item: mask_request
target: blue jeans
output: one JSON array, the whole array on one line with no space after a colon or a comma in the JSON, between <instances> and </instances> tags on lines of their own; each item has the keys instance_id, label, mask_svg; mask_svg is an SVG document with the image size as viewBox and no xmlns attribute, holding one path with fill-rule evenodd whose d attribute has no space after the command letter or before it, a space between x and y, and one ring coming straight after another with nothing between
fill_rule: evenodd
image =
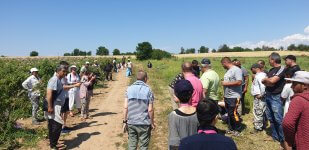
<instances>
[{"instance_id":1,"label":"blue jeans","mask_svg":"<svg viewBox=\"0 0 309 150\"><path fill-rule=\"evenodd\" d=\"M282 125L283 117L283 108L280 94L275 94L267 93L266 96L266 115L271 124L272 136L273 139L279 141L279 142L283 142L284 141L284 137Z\"/></svg>"},{"instance_id":2,"label":"blue jeans","mask_svg":"<svg viewBox=\"0 0 309 150\"><path fill-rule=\"evenodd\" d=\"M127 77L132 75L132 69L131 68L127 68L126 73L126 75Z\"/></svg>"}]
</instances>

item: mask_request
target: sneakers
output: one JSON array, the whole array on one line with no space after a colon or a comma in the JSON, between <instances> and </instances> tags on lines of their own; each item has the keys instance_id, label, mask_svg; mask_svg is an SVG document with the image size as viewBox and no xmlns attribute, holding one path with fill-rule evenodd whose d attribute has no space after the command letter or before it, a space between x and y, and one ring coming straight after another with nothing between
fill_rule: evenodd
<instances>
[{"instance_id":1,"label":"sneakers","mask_svg":"<svg viewBox=\"0 0 309 150\"><path fill-rule=\"evenodd\" d=\"M64 126L62 129L61 133L69 133L72 129L68 127Z\"/></svg>"}]
</instances>

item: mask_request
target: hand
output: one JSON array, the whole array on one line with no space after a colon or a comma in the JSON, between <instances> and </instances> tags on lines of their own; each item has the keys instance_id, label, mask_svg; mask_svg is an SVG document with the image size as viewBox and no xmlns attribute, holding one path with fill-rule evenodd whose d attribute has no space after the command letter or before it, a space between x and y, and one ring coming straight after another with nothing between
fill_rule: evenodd
<instances>
[{"instance_id":1,"label":"hand","mask_svg":"<svg viewBox=\"0 0 309 150\"><path fill-rule=\"evenodd\" d=\"M247 92L247 88L244 88L243 93L246 93Z\"/></svg>"},{"instance_id":2,"label":"hand","mask_svg":"<svg viewBox=\"0 0 309 150\"><path fill-rule=\"evenodd\" d=\"M151 125L152 130L155 130L156 126L153 122Z\"/></svg>"},{"instance_id":3,"label":"hand","mask_svg":"<svg viewBox=\"0 0 309 150\"><path fill-rule=\"evenodd\" d=\"M261 97L261 95L256 95L256 98L260 99Z\"/></svg>"},{"instance_id":4,"label":"hand","mask_svg":"<svg viewBox=\"0 0 309 150\"><path fill-rule=\"evenodd\" d=\"M127 131L127 123L123 123L123 125L122 129L123 133L126 133Z\"/></svg>"},{"instance_id":5,"label":"hand","mask_svg":"<svg viewBox=\"0 0 309 150\"><path fill-rule=\"evenodd\" d=\"M222 81L221 82L222 86L226 86L226 83L228 82Z\"/></svg>"},{"instance_id":6,"label":"hand","mask_svg":"<svg viewBox=\"0 0 309 150\"><path fill-rule=\"evenodd\" d=\"M264 80L263 78L261 82L264 84L266 83L266 78L264 78Z\"/></svg>"},{"instance_id":7,"label":"hand","mask_svg":"<svg viewBox=\"0 0 309 150\"><path fill-rule=\"evenodd\" d=\"M48 107L48 113L52 114L54 110L53 111L53 107Z\"/></svg>"},{"instance_id":8,"label":"hand","mask_svg":"<svg viewBox=\"0 0 309 150\"><path fill-rule=\"evenodd\" d=\"M96 79L96 75L92 76L91 80L95 80Z\"/></svg>"}]
</instances>

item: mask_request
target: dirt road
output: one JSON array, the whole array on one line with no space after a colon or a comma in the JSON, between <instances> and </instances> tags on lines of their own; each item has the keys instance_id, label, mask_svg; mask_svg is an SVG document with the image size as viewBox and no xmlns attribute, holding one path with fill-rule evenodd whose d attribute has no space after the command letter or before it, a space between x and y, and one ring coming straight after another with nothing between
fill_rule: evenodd
<instances>
[{"instance_id":1,"label":"dirt road","mask_svg":"<svg viewBox=\"0 0 309 150\"><path fill-rule=\"evenodd\" d=\"M92 149L103 149L107 150L120 149L124 149L121 145L123 140L123 135L121 131L122 127L122 111L125 92L130 79L125 77L125 71L122 71L114 75L113 73L115 81L111 81L107 83L108 88L101 88L96 90L93 98L90 105L91 115L94 119L90 119L85 122L80 123L76 126L76 130L72 131L68 136L64 137L64 144L66 144L69 149L81 149L85 150Z\"/></svg>"}]
</instances>

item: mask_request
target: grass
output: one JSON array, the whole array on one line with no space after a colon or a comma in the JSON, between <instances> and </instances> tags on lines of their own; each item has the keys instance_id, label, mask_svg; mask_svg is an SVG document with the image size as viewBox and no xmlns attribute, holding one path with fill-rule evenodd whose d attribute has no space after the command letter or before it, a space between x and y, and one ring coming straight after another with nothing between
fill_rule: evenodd
<instances>
[{"instance_id":1,"label":"grass","mask_svg":"<svg viewBox=\"0 0 309 150\"><path fill-rule=\"evenodd\" d=\"M168 145L167 146L168 130L168 122L167 118L172 109L170 101L170 96L168 90L168 85L171 81L181 70L180 65L185 61L191 61L194 59L198 60L200 62L201 58L172 58L172 59L156 61L158 60L152 60L153 68L149 70L146 66L148 61L139 62L143 66L139 68L145 69L148 73L149 80L148 84L150 85L153 92L155 96L155 121L157 128L152 134L150 149L156 150L157 149L166 149ZM252 71L248 70L250 74L249 81L249 86L245 101L246 108L250 108L250 112L244 116L242 116L243 120L243 124L245 128L242 133L242 136L238 137L232 137L237 145L238 149L243 150L266 150L279 149L279 143L274 141L270 140L270 131L268 126L267 130L260 133L252 133L253 129L253 119L252 108L253 98L250 94L251 84L251 72ZM242 62L242 64L246 69L250 68L253 63L260 59L264 60L268 70L270 67L268 61L266 57L261 58L257 57L253 58L247 58L243 57L238 59ZM219 74L220 78L223 78L225 71L220 63L221 58L210 58L212 62L212 66L215 71ZM309 64L309 57L298 57L298 63L303 70L309 70L309 66L306 65ZM216 126L221 130L225 131L227 129L227 125L219 121ZM219 87L219 95L222 99L223 89Z\"/></svg>"}]
</instances>

